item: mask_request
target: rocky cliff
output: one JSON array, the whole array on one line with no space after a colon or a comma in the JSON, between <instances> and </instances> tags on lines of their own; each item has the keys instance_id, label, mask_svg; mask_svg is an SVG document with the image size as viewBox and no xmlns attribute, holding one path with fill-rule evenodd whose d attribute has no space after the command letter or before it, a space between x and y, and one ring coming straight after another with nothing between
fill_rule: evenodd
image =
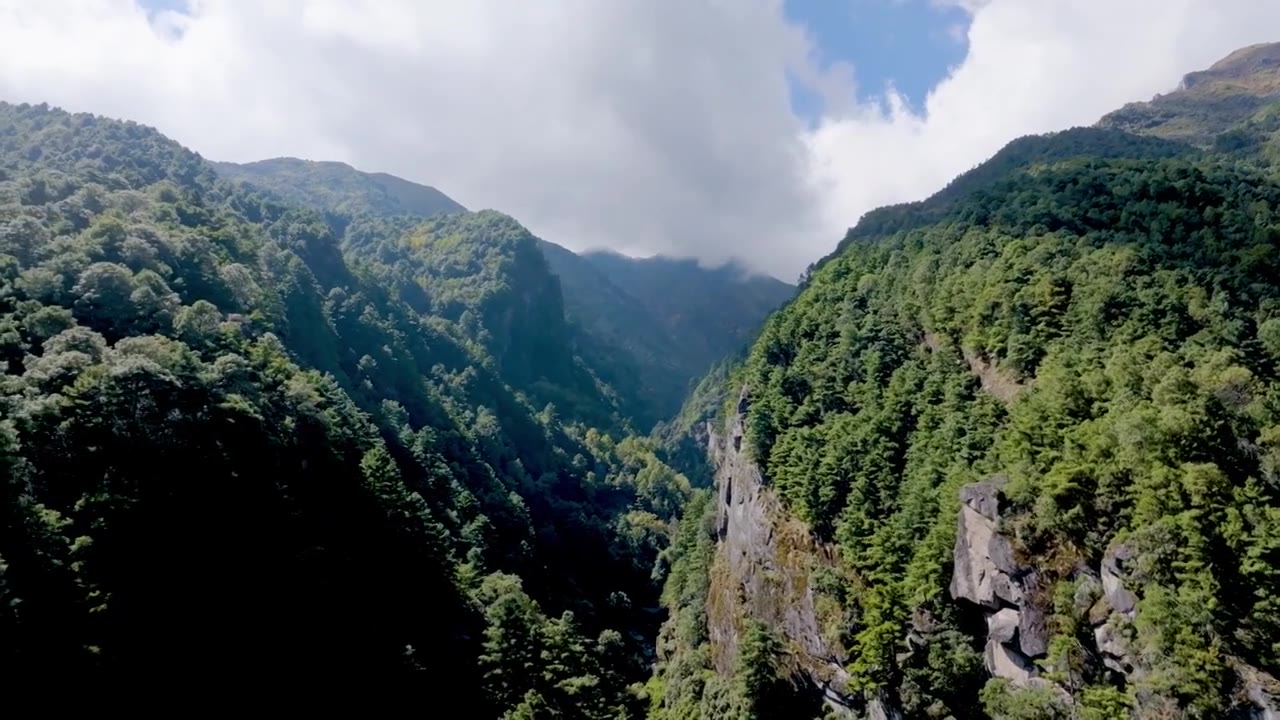
<instances>
[{"instance_id":1,"label":"rocky cliff","mask_svg":"<svg viewBox=\"0 0 1280 720\"><path fill-rule=\"evenodd\" d=\"M977 606L985 614L987 630L984 657L987 673L1021 688L1039 688L1055 695L1064 707L1072 706L1072 691L1082 684L1084 668L1057 667L1048 658L1050 633L1046 617L1050 609L1037 559L1018 560L1013 541L1002 528L1000 490L1004 477L962 487L949 595L956 601ZM1084 634L1094 640L1084 661L1113 674L1118 683L1142 685L1150 673L1149 661L1134 645L1135 630L1142 604L1136 589L1141 586L1140 552L1130 544L1113 542L1096 568L1083 564L1069 571L1075 587L1070 614L1090 631ZM1280 720L1280 687L1275 678L1241 661L1233 661L1236 703L1230 717L1257 720ZM1136 717L1163 717L1157 702L1146 703L1139 691Z\"/></svg>"},{"instance_id":2,"label":"rocky cliff","mask_svg":"<svg viewBox=\"0 0 1280 720\"><path fill-rule=\"evenodd\" d=\"M760 621L782 642L792 679L819 692L837 717L901 718L893 688L871 696L849 688L848 655L841 643L841 616L824 604L817 580L819 574L841 572L834 548L815 540L806 524L792 516L769 487L744 444L744 420L750 402L745 390L723 432L708 425L709 453L716 470L718 536L706 609L713 665L722 676L732 672L747 621ZM1076 587L1069 612L1087 636L1085 667L1057 666L1049 651L1055 622L1046 576L1063 574L1063 569L1043 567L1045 559L1026 556L1006 526L1010 518L1002 516L1002 475L961 488L948 597L962 609L980 612L985 619L985 638L980 637L987 674L1018 688L1036 690L1051 696L1069 712L1084 672L1110 674L1116 684L1142 683L1150 672L1149 662L1133 644L1141 606L1140 552L1123 542L1113 544L1095 567L1085 563L1065 571ZM1236 661L1233 718L1280 720L1280 684L1266 672ZM928 633L903 638L905 648L918 651ZM1160 708L1138 708L1136 717L1157 717ZM918 617L912 626L928 625L928 617Z\"/></svg>"},{"instance_id":3,"label":"rocky cliff","mask_svg":"<svg viewBox=\"0 0 1280 720\"><path fill-rule=\"evenodd\" d=\"M839 717L864 709L870 718L900 718L889 704L876 697L868 701L847 687L849 676L844 667L847 657L836 632L829 631L832 619L824 617L815 587L815 574L820 571L839 571L834 548L816 541L805 524L787 513L777 495L764 485L761 471L744 448L743 421L749 403L745 391L723 434L709 425L709 451L716 470L718 544L713 565L707 612L713 660L717 673L728 674L733 668L745 622L749 619L762 622L784 643L788 666L796 682L811 685Z\"/></svg>"},{"instance_id":4,"label":"rocky cliff","mask_svg":"<svg viewBox=\"0 0 1280 720\"><path fill-rule=\"evenodd\" d=\"M987 632L985 663L989 673L1021 685L1033 684L1038 674L1034 659L1044 657L1049 646L1039 576L1034 568L1022 566L1015 561L1011 542L999 532L999 509L998 486L995 481L968 485L962 489L954 556L954 569L950 587L951 598L967 601L981 607L986 614Z\"/></svg>"}]
</instances>

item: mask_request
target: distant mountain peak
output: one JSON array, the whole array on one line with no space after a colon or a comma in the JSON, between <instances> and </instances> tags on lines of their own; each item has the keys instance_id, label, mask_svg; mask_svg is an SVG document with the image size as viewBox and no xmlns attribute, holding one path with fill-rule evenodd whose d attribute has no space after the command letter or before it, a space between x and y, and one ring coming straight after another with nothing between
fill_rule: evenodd
<instances>
[{"instance_id":1,"label":"distant mountain peak","mask_svg":"<svg viewBox=\"0 0 1280 720\"><path fill-rule=\"evenodd\" d=\"M1262 43L1242 48L1233 52L1207 69L1186 74L1177 91L1199 90L1216 85L1223 86L1239 92L1248 92L1254 94L1280 94L1280 43Z\"/></svg>"},{"instance_id":2,"label":"distant mountain peak","mask_svg":"<svg viewBox=\"0 0 1280 720\"><path fill-rule=\"evenodd\" d=\"M699 269L708 273L720 273L730 275L739 280L764 279L774 280L785 285L792 284L768 274L752 269L742 258L732 257L719 263L707 263L695 257L660 254L645 256L633 256L610 248L593 248L576 253L585 258L607 259L612 258L631 263L647 264L655 266L686 266Z\"/></svg>"},{"instance_id":3,"label":"distant mountain peak","mask_svg":"<svg viewBox=\"0 0 1280 720\"><path fill-rule=\"evenodd\" d=\"M352 170L357 170L349 164L338 161L320 161L288 156L279 156L240 164L242 167L263 168L286 166L324 166Z\"/></svg>"},{"instance_id":4,"label":"distant mountain peak","mask_svg":"<svg viewBox=\"0 0 1280 720\"><path fill-rule=\"evenodd\" d=\"M289 201L315 209L349 215L365 213L377 216L412 215L428 216L443 213L464 212L466 208L434 187L420 184L384 172L370 173L359 170L343 162L310 160L293 157L278 157L243 164L229 163L214 163L216 170L226 178L245 182L271 192Z\"/></svg>"},{"instance_id":5,"label":"distant mountain peak","mask_svg":"<svg viewBox=\"0 0 1280 720\"><path fill-rule=\"evenodd\" d=\"M1269 135L1273 129L1259 127L1259 121L1267 125L1266 114L1272 106L1280 102L1280 42L1249 46L1235 51L1204 70L1188 73L1174 91L1154 97L1151 101L1131 103L1104 116L1098 126L1189 143L1204 148L1214 146L1224 134L1243 129L1257 141L1264 134ZM1229 145L1240 145L1239 139L1230 139Z\"/></svg>"}]
</instances>

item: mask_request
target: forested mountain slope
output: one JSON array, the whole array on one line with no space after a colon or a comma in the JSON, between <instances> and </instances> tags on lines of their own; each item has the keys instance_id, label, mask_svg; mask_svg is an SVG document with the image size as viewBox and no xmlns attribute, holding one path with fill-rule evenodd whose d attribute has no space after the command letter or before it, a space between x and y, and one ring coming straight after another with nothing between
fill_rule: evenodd
<instances>
[{"instance_id":1,"label":"forested mountain slope","mask_svg":"<svg viewBox=\"0 0 1280 720\"><path fill-rule=\"evenodd\" d=\"M1101 125L1227 151L1238 150L1257 142L1259 129L1271 136L1279 127L1275 105L1280 99L1280 44L1261 44L1240 49L1206 70L1189 74L1175 91L1159 96L1149 102L1133 103L1104 117ZM1277 148L1273 145L1265 150L1275 161Z\"/></svg>"},{"instance_id":2,"label":"forested mountain slope","mask_svg":"<svg viewBox=\"0 0 1280 720\"><path fill-rule=\"evenodd\" d=\"M487 275L480 266L523 268L519 275L529 282L540 271L528 247L536 245L559 284L562 300L553 300L547 283L533 293L541 302L562 305L570 323L568 341L558 335L549 339L549 346L571 347L588 373L610 388L622 417L643 432L674 415L695 383L717 361L745 347L768 314L792 296L795 288L772 277L753 275L732 264L716 269L703 268L690 259L636 258L605 252L576 253L534 236L514 220L489 210L471 214L433 188L383 174L366 174L344 165L283 158L242 165L216 162L215 168L228 179L247 182L296 204L322 211L348 252L366 256L373 252L392 264L425 264L440 270L447 264L458 286ZM578 403L572 396L584 391L582 383L564 380L571 389L557 404ZM449 298L455 320L462 307ZM458 258L457 247L474 257ZM489 335L497 339L506 331L500 328ZM492 319L492 308L477 314Z\"/></svg>"},{"instance_id":3,"label":"forested mountain slope","mask_svg":"<svg viewBox=\"0 0 1280 720\"><path fill-rule=\"evenodd\" d=\"M244 181L269 191L294 205L346 216L367 213L387 216L408 214L427 216L443 213L465 212L466 208L434 188L414 183L386 173L365 173L340 162L303 160L295 158L282 157L242 164L221 162L213 163L217 172L228 179Z\"/></svg>"},{"instance_id":4,"label":"forested mountain slope","mask_svg":"<svg viewBox=\"0 0 1280 720\"><path fill-rule=\"evenodd\" d=\"M550 269L535 237L515 220L503 214L487 210L474 213L441 214L426 219L415 216L380 217L369 215L356 216L346 226L341 245L349 256L386 267L386 280L417 311L449 320L494 359L501 375L539 407L550 403L565 417L604 429L628 427L634 421L635 406L630 397L622 398L600 375L612 378L611 365L581 351L565 312L560 282Z\"/></svg>"},{"instance_id":5,"label":"forested mountain slope","mask_svg":"<svg viewBox=\"0 0 1280 720\"><path fill-rule=\"evenodd\" d=\"M348 260L323 216L220 179L203 159L144 126L36 106L0 104L0 607L0 665L9 680L100 675L207 683L229 677L369 676L462 704L473 717L637 717L643 701L629 685L644 676L658 617L651 571L690 483L658 461L648 441L612 439L540 398L581 389L579 417L615 415L607 394L560 345L566 325L544 259L500 215L469 215L413 227L430 251L403 263L399 247ZM488 250L455 242L456 223L481 223L485 234L523 247L491 263Z\"/></svg>"},{"instance_id":6,"label":"forested mountain slope","mask_svg":"<svg viewBox=\"0 0 1280 720\"><path fill-rule=\"evenodd\" d=\"M771 277L752 274L732 264L712 269L700 267L695 261L661 257L633 258L601 250L577 254L545 241L540 245L554 273L561 279L568 315L583 331L583 343L602 356L620 356L620 362L602 361L597 366L619 365L621 370L633 369L630 376L617 372L609 382L621 388L631 388L649 403L643 412L645 428L675 415L695 384L715 363L747 347L767 316L792 296L795 287Z\"/></svg>"},{"instance_id":7,"label":"forested mountain slope","mask_svg":"<svg viewBox=\"0 0 1280 720\"><path fill-rule=\"evenodd\" d=\"M1173 718L1270 717L1280 711L1280 286L1280 186L1267 142L1235 143L1230 134L1257 130L1280 109L1268 88L1275 46L1249 49L1226 106L1251 105L1249 115L1218 116L1220 95L1160 110L1185 113L1209 134L1191 144L1103 127L1019 140L929 201L872 212L851 231L838 252L813 267L799 296L769 320L746 361L729 374L719 394L729 399L712 439L719 495L691 505L675 541L650 717L661 718L799 718L829 713L912 718Z\"/></svg>"},{"instance_id":8,"label":"forested mountain slope","mask_svg":"<svg viewBox=\"0 0 1280 720\"><path fill-rule=\"evenodd\" d=\"M795 287L770 276L754 274L734 261L716 268L703 268L694 260L663 257L633 258L607 251L584 253L584 258L604 273L617 286L640 301L657 318L681 353L680 362L691 377L699 377L716 362L741 349L753 340L763 319L793 296Z\"/></svg>"}]
</instances>

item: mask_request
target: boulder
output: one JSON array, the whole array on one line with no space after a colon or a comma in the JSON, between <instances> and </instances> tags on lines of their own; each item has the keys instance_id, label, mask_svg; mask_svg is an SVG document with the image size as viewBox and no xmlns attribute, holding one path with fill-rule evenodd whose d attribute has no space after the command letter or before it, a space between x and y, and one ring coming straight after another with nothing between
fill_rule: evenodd
<instances>
[{"instance_id":1,"label":"boulder","mask_svg":"<svg viewBox=\"0 0 1280 720\"><path fill-rule=\"evenodd\" d=\"M1026 602L1021 605L1018 633L1019 645L1022 653L1029 657L1039 657L1047 654L1049 636L1045 614L1042 609L1034 603Z\"/></svg>"},{"instance_id":2,"label":"boulder","mask_svg":"<svg viewBox=\"0 0 1280 720\"><path fill-rule=\"evenodd\" d=\"M868 720L902 720L903 714L896 706L888 693L881 691L867 701L867 714Z\"/></svg>"},{"instance_id":3,"label":"boulder","mask_svg":"<svg viewBox=\"0 0 1280 720\"><path fill-rule=\"evenodd\" d=\"M999 489L994 481L969 484L961 488L959 495L962 503L982 516L994 522L999 519Z\"/></svg>"},{"instance_id":4,"label":"boulder","mask_svg":"<svg viewBox=\"0 0 1280 720\"><path fill-rule=\"evenodd\" d=\"M1124 579L1128 576L1127 566L1137 554L1130 546L1122 543L1109 549L1103 558L1100 572L1103 596L1112 610L1132 618L1137 609L1137 596L1126 588Z\"/></svg>"},{"instance_id":5,"label":"boulder","mask_svg":"<svg viewBox=\"0 0 1280 720\"><path fill-rule=\"evenodd\" d=\"M987 671L994 677L1005 679L1018 686L1027 686L1035 676L1035 666L1023 655L1004 643L989 639L986 645L984 661Z\"/></svg>"},{"instance_id":6,"label":"boulder","mask_svg":"<svg viewBox=\"0 0 1280 720\"><path fill-rule=\"evenodd\" d=\"M1024 687L1037 678L1038 671L1031 659L1047 655L1049 634L1044 610L1030 599L1038 596L1040 578L1033 568L1021 567L1014 556L1012 544L999 530L999 478L992 481L967 485L960 490L961 505L953 554L954 566L950 589L953 598L965 600L985 609L988 630L984 656L986 668L991 675Z\"/></svg>"},{"instance_id":7,"label":"boulder","mask_svg":"<svg viewBox=\"0 0 1280 720\"><path fill-rule=\"evenodd\" d=\"M1073 597L1073 609L1078 616L1086 613L1102 595L1103 590L1099 575L1095 573L1089 568L1084 567L1077 570L1076 577L1078 581Z\"/></svg>"},{"instance_id":8,"label":"boulder","mask_svg":"<svg viewBox=\"0 0 1280 720\"><path fill-rule=\"evenodd\" d=\"M1008 644L1012 644L1019 630L1020 614L1015 608L1006 608L987 616L988 640Z\"/></svg>"},{"instance_id":9,"label":"boulder","mask_svg":"<svg viewBox=\"0 0 1280 720\"><path fill-rule=\"evenodd\" d=\"M1274 677L1250 665L1240 663L1235 668L1241 691L1248 704L1237 716L1251 720L1280 720L1280 682Z\"/></svg>"},{"instance_id":10,"label":"boulder","mask_svg":"<svg viewBox=\"0 0 1280 720\"><path fill-rule=\"evenodd\" d=\"M1116 618L1099 626L1094 630L1095 642L1105 666L1116 672L1128 675L1134 671L1134 664L1130 655L1130 646L1127 638L1119 626L1123 620Z\"/></svg>"},{"instance_id":11,"label":"boulder","mask_svg":"<svg viewBox=\"0 0 1280 720\"><path fill-rule=\"evenodd\" d=\"M993 610L1000 609L1002 601L1017 605L1022 595L1008 574L1016 570L1008 540L997 533L998 510L998 490L993 482L969 484L961 489L960 496L962 503L953 555L954 569L949 591L954 599L962 599Z\"/></svg>"}]
</instances>

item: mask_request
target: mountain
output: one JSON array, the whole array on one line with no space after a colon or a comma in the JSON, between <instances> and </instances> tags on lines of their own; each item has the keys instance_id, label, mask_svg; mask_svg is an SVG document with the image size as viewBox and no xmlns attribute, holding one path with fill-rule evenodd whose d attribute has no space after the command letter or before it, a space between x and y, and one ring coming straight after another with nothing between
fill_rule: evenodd
<instances>
[{"instance_id":1,"label":"mountain","mask_svg":"<svg viewBox=\"0 0 1280 720\"><path fill-rule=\"evenodd\" d=\"M502 213L384 211L340 193L290 200L286 192L240 181L146 126L39 106L0 104L0 653L0 671L17 686L103 677L226 687L223 677L373 680L468 717L675 720L817 718L1268 718L1280 713L1280 241L1280 182L1274 144L1273 46L1246 48L1165 95L1084 128L1017 140L928 200L870 212L806 277L798 295L730 268L557 250ZM753 314L779 303L745 353L717 362L655 438L631 436L650 377L676 376L672 352L710 362L719 337L746 341L754 332L715 299L730 296ZM689 450L702 441L710 468Z\"/></svg>"},{"instance_id":2,"label":"mountain","mask_svg":"<svg viewBox=\"0 0 1280 720\"><path fill-rule=\"evenodd\" d=\"M383 266L398 295L419 312L449 320L494 360L498 373L541 408L548 404L568 419L617 432L634 423L636 406L605 380L614 377L612 360L582 352L566 311L560 283L541 252L538 239L511 217L490 210L423 217L408 215L388 218L363 214L346 222L341 246L350 258Z\"/></svg>"},{"instance_id":3,"label":"mountain","mask_svg":"<svg viewBox=\"0 0 1280 720\"><path fill-rule=\"evenodd\" d=\"M735 262L715 268L704 268L694 260L662 257L634 258L607 251L584 253L585 259L602 272L618 287L640 301L658 320L681 351L681 366L697 370L689 378L698 377L713 364L752 340L763 318L791 298L795 287L769 276L754 275Z\"/></svg>"},{"instance_id":4,"label":"mountain","mask_svg":"<svg viewBox=\"0 0 1280 720\"><path fill-rule=\"evenodd\" d=\"M811 267L798 296L770 318L745 360L709 379L681 422L703 420L717 487L694 496L672 541L656 672L647 686L654 719L735 717L1120 718L1272 717L1280 712L1280 295L1280 184L1273 142L1277 45L1238 51L1170 94L1111 113L1097 126L1018 140L932 198L867 214L829 257Z\"/></svg>"},{"instance_id":5,"label":"mountain","mask_svg":"<svg viewBox=\"0 0 1280 720\"><path fill-rule=\"evenodd\" d=\"M611 383L642 399L642 427L674 416L696 381L717 362L743 349L752 339L766 316L793 296L794 287L770 277L751 274L733 264L713 269L702 268L694 260L659 257L635 258L604 251L577 254L545 240L540 246L554 273L560 278L569 317L583 330L582 341L590 353L616 358L601 364L620 368Z\"/></svg>"},{"instance_id":6,"label":"mountain","mask_svg":"<svg viewBox=\"0 0 1280 720\"><path fill-rule=\"evenodd\" d=\"M1218 150L1233 150L1246 136L1226 136L1229 131L1242 130L1241 126L1263 124L1273 133L1277 126L1276 104L1280 99L1280 43L1255 45L1238 50L1206 70L1188 74L1176 91L1157 97L1149 102L1133 103L1104 117L1099 125L1185 142L1202 147L1218 146Z\"/></svg>"},{"instance_id":7,"label":"mountain","mask_svg":"<svg viewBox=\"0 0 1280 720\"><path fill-rule=\"evenodd\" d=\"M645 702L632 688L647 675L660 616L654 573L678 510L693 493L688 480L660 461L651 440L614 434L616 403L570 348L557 282L531 236L505 215L466 212L392 222L355 218L339 237L325 215L220 176L208 162L145 126L38 106L0 104L0 603L0 672L15 683L110 677L223 688L221 677L371 680L473 717L638 718Z\"/></svg>"},{"instance_id":8,"label":"mountain","mask_svg":"<svg viewBox=\"0 0 1280 720\"><path fill-rule=\"evenodd\" d=\"M527 253L528 242L536 244L559 283L563 301L544 296L546 302L563 305L571 325L569 342L593 375L613 391L623 417L644 431L676 414L692 385L716 362L746 346L768 314L794 295L794 287L773 278L751 274L734 264L707 270L691 259L633 258L611 252L576 253L533 235L508 217L506 229L491 234L490 221L499 215L484 210L475 221L456 218L434 218L426 225L447 224L453 236L471 239L456 246L474 249L497 237L520 235L523 260L509 260L509 264L534 263ZM288 201L325 212L336 233L360 237L343 243L347 250L365 255L369 239L407 238L415 232L404 216L465 215L467 211L434 189L391 176L366 174L339 163L319 163L285 158L241 165L217 163L213 166L227 179L247 182ZM406 253L395 254L389 245L379 245L383 259L393 264L407 262ZM465 263L474 270L497 257L481 262L473 258ZM479 274L466 269L459 275L468 283ZM536 324L508 323L508 327L543 327ZM563 337L548 342L565 348ZM350 222L374 228L347 228ZM453 245L431 242L431 249ZM514 251L516 243L503 246Z\"/></svg>"},{"instance_id":9,"label":"mountain","mask_svg":"<svg viewBox=\"0 0 1280 720\"><path fill-rule=\"evenodd\" d=\"M434 188L411 182L389 174L361 172L344 163L328 161L314 161L283 157L242 164L219 162L213 165L219 174L231 180L246 182L275 194L287 202L316 210L345 214L368 212L381 215L411 214L425 216L446 213L464 212L466 208Z\"/></svg>"}]
</instances>

